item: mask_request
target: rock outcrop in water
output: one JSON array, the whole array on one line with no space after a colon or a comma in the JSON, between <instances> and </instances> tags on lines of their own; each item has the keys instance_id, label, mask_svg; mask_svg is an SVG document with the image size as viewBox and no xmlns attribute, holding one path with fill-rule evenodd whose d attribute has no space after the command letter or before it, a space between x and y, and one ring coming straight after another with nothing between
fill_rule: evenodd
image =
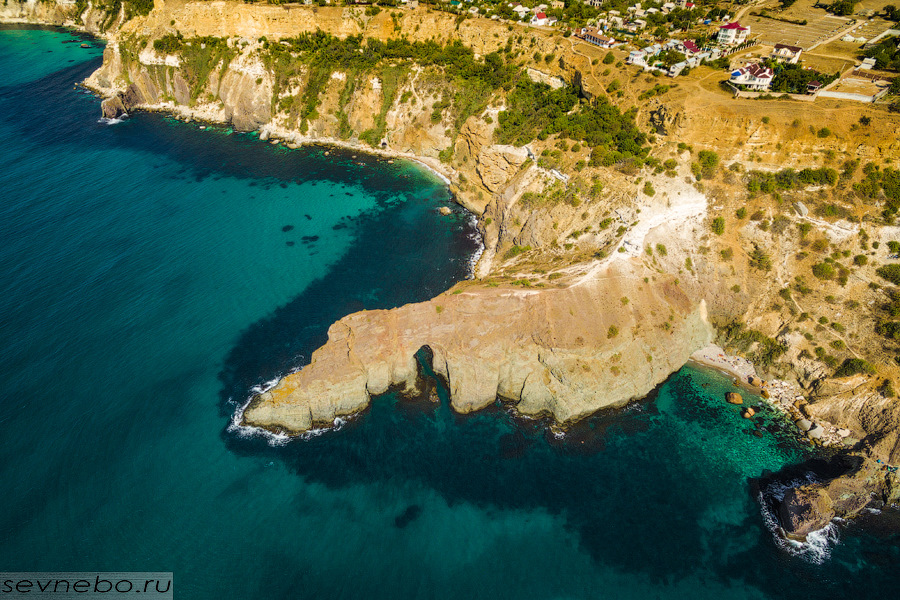
<instances>
[{"instance_id":1,"label":"rock outcrop in water","mask_svg":"<svg viewBox=\"0 0 900 600\"><path fill-rule=\"evenodd\" d=\"M793 539L804 541L808 535L825 527L836 517L853 518L866 508L880 509L886 505L900 503L900 481L896 473L887 471L882 463L856 456L839 456L824 464L825 475L816 472L824 467L813 468L811 472L824 481L802 485L789 489L777 507L777 517L787 536Z\"/></svg>"},{"instance_id":2,"label":"rock outcrop in water","mask_svg":"<svg viewBox=\"0 0 900 600\"><path fill-rule=\"evenodd\" d=\"M365 311L345 317L329 329L328 342L314 353L310 364L252 400L242 416L244 424L293 433L302 432L319 425L331 425L336 417L365 410L371 397L395 389L411 395L422 390L416 353L427 348L434 372L448 385L452 407L463 414L491 406L498 397L513 403L519 413L531 416L551 416L560 423L572 422L602 408L620 406L632 399L643 397L685 363L690 355L712 339L713 331L707 319L705 302L692 300L670 275L645 283L647 272L639 262L615 261L606 263L578 283L557 289L534 291L474 286L451 292L429 301L388 311Z\"/></svg>"}]
</instances>

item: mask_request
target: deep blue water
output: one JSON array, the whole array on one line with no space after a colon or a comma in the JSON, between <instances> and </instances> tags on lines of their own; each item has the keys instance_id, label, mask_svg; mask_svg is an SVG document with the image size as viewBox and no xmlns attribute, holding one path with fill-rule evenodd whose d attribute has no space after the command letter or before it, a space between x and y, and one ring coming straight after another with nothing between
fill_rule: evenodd
<instances>
[{"instance_id":1,"label":"deep blue water","mask_svg":"<svg viewBox=\"0 0 900 600\"><path fill-rule=\"evenodd\" d=\"M220 127L204 130L157 115L138 114L114 126L98 122L99 100L72 86L99 65L99 49L61 43L75 38L62 31L2 30L0 45L0 255L0 571L174 571L178 598L879 598L895 592L900 579L899 527L883 515L834 528L832 541L819 549L785 549L773 536L758 502L755 479L811 455L767 409L755 427L720 399L731 383L716 373L685 367L646 401L592 419L559 441L541 423L517 421L501 408L462 418L447 408L382 398L340 431L278 447L227 432L230 414L254 386L301 364L323 340L329 324L349 312L429 298L463 277L476 246L469 216L459 209L448 219L435 210L451 200L442 182L412 164L313 148L290 151Z\"/></svg>"}]
</instances>

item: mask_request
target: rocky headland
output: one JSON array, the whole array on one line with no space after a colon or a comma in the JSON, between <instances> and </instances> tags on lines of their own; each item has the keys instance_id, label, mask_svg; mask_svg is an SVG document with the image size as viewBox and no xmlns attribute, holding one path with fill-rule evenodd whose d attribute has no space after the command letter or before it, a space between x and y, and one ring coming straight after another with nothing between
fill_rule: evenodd
<instances>
[{"instance_id":1,"label":"rocky headland","mask_svg":"<svg viewBox=\"0 0 900 600\"><path fill-rule=\"evenodd\" d=\"M242 424L293 435L364 410L372 397L392 389L414 396L423 390L421 357L448 388L454 410L470 413L502 398L524 415L551 417L563 425L646 394L713 340L760 371L780 408L809 425L810 439L833 443L860 458L829 480L803 486L785 497L780 519L787 533L801 537L837 516L851 516L872 503L897 502L900 486L885 466L900 464L900 406L892 387L900 374L893 322L896 289L878 268L894 260L887 243L900 239L900 230L881 214L894 201L886 167L900 157L896 118L883 107L819 100L813 118L806 103L733 99L708 83L718 73L705 66L671 86L622 64L623 54L607 52L556 33L418 8L369 14L361 7L264 6L234 2L156 1L148 15L113 13L78 4L12 1L0 8L0 21L71 25L107 38L103 64L84 84L104 96L103 115L114 118L134 110L164 110L188 118L227 123L282 143L326 142L420 160L447 178L458 202L477 215L485 247L474 277L432 300L395 309L351 314L331 326L326 344L314 353L309 364L248 401L241 416ZM648 155L634 155L606 140L592 148L576 135L540 130L509 136L509 115L516 111L515 81L475 89L446 64L396 57L364 63L309 60L323 34L336 38L463 46L472 50L475 67L495 55L497 73L519 69L531 80L561 84L579 96L571 114L593 105L609 106L609 117L647 132Z\"/></svg>"}]
</instances>

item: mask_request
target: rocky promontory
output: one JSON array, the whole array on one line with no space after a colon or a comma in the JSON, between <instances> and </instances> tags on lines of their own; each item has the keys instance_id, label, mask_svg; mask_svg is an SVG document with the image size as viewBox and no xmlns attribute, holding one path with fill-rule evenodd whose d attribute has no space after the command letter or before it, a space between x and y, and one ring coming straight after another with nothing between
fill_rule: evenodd
<instances>
[{"instance_id":1,"label":"rocky promontory","mask_svg":"<svg viewBox=\"0 0 900 600\"><path fill-rule=\"evenodd\" d=\"M458 288L430 301L386 311L365 311L343 318L329 329L327 343L315 352L309 365L283 379L277 386L253 398L243 415L243 423L281 432L299 433L317 426L333 424L334 418L362 411L374 396L395 389L411 395L422 390L416 353L424 348L434 371L448 386L452 407L463 414L490 406L499 398L513 403L518 413L534 417L550 416L560 423L572 422L602 408L620 406L632 399L643 397L685 363L689 356L712 339L713 331L707 318L705 301L690 298L672 276L644 280L649 273L639 262L607 261L583 280L560 288L528 291L505 287L488 288L477 285Z\"/></svg>"}]
</instances>

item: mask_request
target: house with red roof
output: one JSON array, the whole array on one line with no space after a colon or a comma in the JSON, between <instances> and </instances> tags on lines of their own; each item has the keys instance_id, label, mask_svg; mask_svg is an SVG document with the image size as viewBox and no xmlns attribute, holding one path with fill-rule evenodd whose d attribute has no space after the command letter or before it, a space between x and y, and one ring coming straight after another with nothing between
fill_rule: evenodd
<instances>
[{"instance_id":1,"label":"house with red roof","mask_svg":"<svg viewBox=\"0 0 900 600\"><path fill-rule=\"evenodd\" d=\"M752 63L732 72L729 81L732 84L753 91L768 91L774 78L774 71L770 68L764 66L758 63Z\"/></svg>"},{"instance_id":2,"label":"house with red roof","mask_svg":"<svg viewBox=\"0 0 900 600\"><path fill-rule=\"evenodd\" d=\"M543 12L536 12L531 19L530 24L534 26L545 26L554 24L557 20L554 18L549 17Z\"/></svg>"},{"instance_id":3,"label":"house with red roof","mask_svg":"<svg viewBox=\"0 0 900 600\"><path fill-rule=\"evenodd\" d=\"M737 45L746 41L750 32L750 28L741 26L738 22L733 22L719 27L717 38L717 43L724 45Z\"/></svg>"},{"instance_id":4,"label":"house with red roof","mask_svg":"<svg viewBox=\"0 0 900 600\"><path fill-rule=\"evenodd\" d=\"M694 41L690 40L686 40L681 43L684 54L688 57L700 53L701 49Z\"/></svg>"}]
</instances>

